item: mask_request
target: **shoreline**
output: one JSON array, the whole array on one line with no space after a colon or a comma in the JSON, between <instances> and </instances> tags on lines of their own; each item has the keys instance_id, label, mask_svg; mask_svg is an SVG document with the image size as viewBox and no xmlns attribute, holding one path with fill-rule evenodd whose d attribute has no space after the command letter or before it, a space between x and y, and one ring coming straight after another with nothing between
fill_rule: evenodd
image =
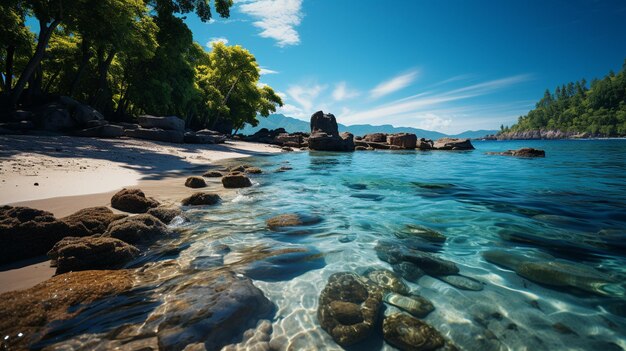
<instances>
[{"instance_id":1,"label":"shoreline","mask_svg":"<svg viewBox=\"0 0 626 351\"><path fill-rule=\"evenodd\" d=\"M165 143L131 139L110 140L70 137L65 137L67 153L73 148L87 147L92 139L95 145L113 144L117 146L131 144L128 153L133 153L133 146L152 151L150 158L156 165L147 173L126 168L132 166L123 161L134 157L119 150L105 159L85 157L68 157L53 154L58 146L39 152L34 151L53 137L31 137L28 144L11 145L12 136L0 136L0 205L23 206L51 212L57 218L65 217L87 207L104 206L111 208L110 199L118 191L125 187L138 188L164 205L180 206L180 200L196 192L207 191L227 196L235 190L223 188L220 178L205 178L208 187L197 189L185 187L185 180L188 176L201 174L209 169L216 167L227 160L280 153L280 149L265 144L235 141L225 144L193 145L199 155L187 156L191 147ZM52 277L55 272L46 256L42 256L0 266L0 293L30 288ZM177 170L172 169L175 164L181 164L182 160L188 160L187 167ZM43 179L48 182L33 187L31 180ZM105 182L89 183L89 178L96 176ZM47 176L29 175L46 172ZM65 165L59 170L54 168L58 164ZM164 170L164 174L157 174L160 169ZM61 185L66 182L71 188ZM99 151L92 150L96 155ZM99 186L104 186L99 192ZM70 143L76 139L77 143ZM60 196L64 192L70 193Z\"/></svg>"}]
</instances>

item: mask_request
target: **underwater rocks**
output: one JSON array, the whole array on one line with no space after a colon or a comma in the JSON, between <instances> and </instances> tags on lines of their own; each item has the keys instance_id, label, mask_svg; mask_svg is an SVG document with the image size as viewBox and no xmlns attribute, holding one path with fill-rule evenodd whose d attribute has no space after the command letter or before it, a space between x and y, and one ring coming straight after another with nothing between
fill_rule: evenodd
<instances>
[{"instance_id":1,"label":"underwater rocks","mask_svg":"<svg viewBox=\"0 0 626 351\"><path fill-rule=\"evenodd\" d=\"M408 286L403 282L401 278L391 271L383 269L377 269L366 274L367 278L373 282L386 291L391 291L400 294L404 295L408 294L410 290Z\"/></svg>"},{"instance_id":2,"label":"underwater rocks","mask_svg":"<svg viewBox=\"0 0 626 351\"><path fill-rule=\"evenodd\" d=\"M126 212L135 213L145 213L151 208L159 206L159 203L155 200L151 198L147 198L144 193L144 192L139 189L127 189L125 188L116 193L111 199L111 206L116 209Z\"/></svg>"},{"instance_id":3,"label":"underwater rocks","mask_svg":"<svg viewBox=\"0 0 626 351\"><path fill-rule=\"evenodd\" d=\"M444 275L442 276L437 276L437 278L459 289L464 290L475 291L479 291L483 289L483 283L473 278L460 275Z\"/></svg>"},{"instance_id":4,"label":"underwater rocks","mask_svg":"<svg viewBox=\"0 0 626 351\"><path fill-rule=\"evenodd\" d=\"M271 281L284 281L292 279L309 271L322 268L326 265L324 254L313 248L297 247L289 247L276 250L268 250L264 248L257 248L248 252L240 253L239 267L235 266L234 270L254 280Z\"/></svg>"},{"instance_id":5,"label":"underwater rocks","mask_svg":"<svg viewBox=\"0 0 626 351\"><path fill-rule=\"evenodd\" d=\"M430 242L441 243L446 242L446 236L432 229L422 226L409 224L404 227L401 231L396 233L395 236L399 238L405 238L416 237Z\"/></svg>"},{"instance_id":6,"label":"underwater rocks","mask_svg":"<svg viewBox=\"0 0 626 351\"><path fill-rule=\"evenodd\" d=\"M545 157L545 152L546 151L537 149L531 148L520 148L522 149L514 150L509 150L502 152L489 152L486 154L493 155L509 156L522 157Z\"/></svg>"},{"instance_id":7,"label":"underwater rocks","mask_svg":"<svg viewBox=\"0 0 626 351\"><path fill-rule=\"evenodd\" d=\"M0 342L0 349L7 350L28 349L30 345L42 338L45 334L47 324L53 321L59 321L68 319L78 314L94 301L130 290L134 284L133 274L128 270L118 270L112 271L101 270L97 271L90 271L72 272L58 275L29 289L5 293L0 295L0 330L3 338Z\"/></svg>"},{"instance_id":8,"label":"underwater rocks","mask_svg":"<svg viewBox=\"0 0 626 351\"><path fill-rule=\"evenodd\" d=\"M0 264L6 263L33 257L44 255L54 246L54 244L66 236L73 235L85 235L90 231L81 223L66 222L55 218L51 213L26 207L0 206Z\"/></svg>"},{"instance_id":9,"label":"underwater rocks","mask_svg":"<svg viewBox=\"0 0 626 351\"><path fill-rule=\"evenodd\" d=\"M169 224L175 217L182 216L182 211L177 208L161 206L154 208L148 210L147 214L151 215L155 217L165 224Z\"/></svg>"},{"instance_id":10,"label":"underwater rocks","mask_svg":"<svg viewBox=\"0 0 626 351\"><path fill-rule=\"evenodd\" d=\"M109 237L118 239L130 244L147 243L155 241L169 234L169 232L165 224L155 217L148 214L142 214L121 219L111 223L107 230L103 235L105 237Z\"/></svg>"},{"instance_id":11,"label":"underwater rocks","mask_svg":"<svg viewBox=\"0 0 626 351\"><path fill-rule=\"evenodd\" d=\"M339 345L348 346L356 343L364 339L371 334L375 326L382 300L382 293L380 289L357 275L349 272L342 272L331 275L319 298L318 320L323 329L328 332Z\"/></svg>"},{"instance_id":12,"label":"underwater rocks","mask_svg":"<svg viewBox=\"0 0 626 351\"><path fill-rule=\"evenodd\" d=\"M425 272L416 265L410 262L402 262L391 265L394 272L398 273L401 276L408 281L416 283L421 277L425 275Z\"/></svg>"},{"instance_id":13,"label":"underwater rocks","mask_svg":"<svg viewBox=\"0 0 626 351\"><path fill-rule=\"evenodd\" d=\"M60 274L71 271L115 269L122 267L133 259L139 254L139 250L123 241L117 239L105 237L66 237L57 243L48 253L49 257L57 267L56 274Z\"/></svg>"},{"instance_id":14,"label":"underwater rocks","mask_svg":"<svg viewBox=\"0 0 626 351\"><path fill-rule=\"evenodd\" d=\"M405 351L456 350L456 347L448 343L438 331L426 323L403 313L398 313L386 317L383 322L383 335L386 342L399 349Z\"/></svg>"},{"instance_id":15,"label":"underwater rocks","mask_svg":"<svg viewBox=\"0 0 626 351\"><path fill-rule=\"evenodd\" d=\"M445 260L428 253L416 250L408 249L391 242L381 241L376 245L375 250L380 259L389 263L394 264L406 261L414 264L426 273L433 276L458 274L459 270L458 267L453 263L455 262Z\"/></svg>"},{"instance_id":16,"label":"underwater rocks","mask_svg":"<svg viewBox=\"0 0 626 351\"><path fill-rule=\"evenodd\" d=\"M303 226L316 224L322 221L321 217L311 215L307 215L299 214L291 213L293 214L283 214L267 219L266 223L269 229L274 230L280 230L281 228L288 227Z\"/></svg>"},{"instance_id":17,"label":"underwater rocks","mask_svg":"<svg viewBox=\"0 0 626 351\"><path fill-rule=\"evenodd\" d=\"M185 206L192 206L213 205L218 204L221 200L221 198L218 194L199 192L195 193L181 201L181 204Z\"/></svg>"},{"instance_id":18,"label":"underwater rocks","mask_svg":"<svg viewBox=\"0 0 626 351\"><path fill-rule=\"evenodd\" d=\"M205 181L202 177L196 176L192 176L187 178L185 182L185 186L191 188L202 188L207 186L207 185Z\"/></svg>"},{"instance_id":19,"label":"underwater rocks","mask_svg":"<svg viewBox=\"0 0 626 351\"><path fill-rule=\"evenodd\" d=\"M250 179L241 172L237 171L238 172L232 172L222 177L222 183L225 188L243 188L252 186Z\"/></svg>"},{"instance_id":20,"label":"underwater rocks","mask_svg":"<svg viewBox=\"0 0 626 351\"><path fill-rule=\"evenodd\" d=\"M435 309L433 304L427 299L423 297L417 295L405 296L399 294L393 293L388 293L383 296L383 301L387 303L397 307L409 313L414 316L421 318L425 317L431 312Z\"/></svg>"}]
</instances>

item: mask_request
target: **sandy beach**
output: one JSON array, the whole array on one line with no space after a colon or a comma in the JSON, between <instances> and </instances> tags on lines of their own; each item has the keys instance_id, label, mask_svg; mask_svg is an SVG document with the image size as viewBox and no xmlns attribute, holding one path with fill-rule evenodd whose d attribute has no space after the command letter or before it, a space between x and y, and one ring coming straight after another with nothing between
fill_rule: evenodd
<instances>
[{"instance_id":1,"label":"sandy beach","mask_svg":"<svg viewBox=\"0 0 626 351\"><path fill-rule=\"evenodd\" d=\"M218 163L227 159L278 153L280 149L266 144L232 141L218 145L172 144L136 139L100 139L63 136L0 136L0 205L26 206L51 212L57 217L66 216L86 207L109 206L112 195L123 187L139 187L149 196L157 199L164 204L172 205L199 190L184 187L184 179L190 175L200 175ZM54 268L49 268L49 262L40 259L20 262L0 267L0 292L25 289L49 278L54 274ZM222 186L219 178L207 178L208 187L201 190L223 193L228 192Z\"/></svg>"}]
</instances>

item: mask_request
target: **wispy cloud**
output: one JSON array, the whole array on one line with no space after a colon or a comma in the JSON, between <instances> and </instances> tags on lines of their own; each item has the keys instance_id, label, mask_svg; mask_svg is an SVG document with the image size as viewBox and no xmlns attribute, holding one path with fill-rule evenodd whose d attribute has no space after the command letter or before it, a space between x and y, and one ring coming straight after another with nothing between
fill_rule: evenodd
<instances>
[{"instance_id":1,"label":"wispy cloud","mask_svg":"<svg viewBox=\"0 0 626 351\"><path fill-rule=\"evenodd\" d=\"M355 90L349 89L346 82L340 82L335 85L335 88L332 93L332 96L335 101L342 101L353 98L359 95L359 93Z\"/></svg>"},{"instance_id":2,"label":"wispy cloud","mask_svg":"<svg viewBox=\"0 0 626 351\"><path fill-rule=\"evenodd\" d=\"M222 37L212 37L206 44L206 46L210 49L212 49L214 43L222 43L225 45L227 45L229 41L226 38Z\"/></svg>"},{"instance_id":3,"label":"wispy cloud","mask_svg":"<svg viewBox=\"0 0 626 351\"><path fill-rule=\"evenodd\" d=\"M280 72L273 70L261 67L260 70L260 75L278 74Z\"/></svg>"},{"instance_id":4,"label":"wispy cloud","mask_svg":"<svg viewBox=\"0 0 626 351\"><path fill-rule=\"evenodd\" d=\"M313 108L316 99L322 91L326 89L325 85L314 84L312 85L292 85L287 89L287 93L289 97L301 105L302 109L306 112L311 112Z\"/></svg>"},{"instance_id":5,"label":"wispy cloud","mask_svg":"<svg viewBox=\"0 0 626 351\"><path fill-rule=\"evenodd\" d=\"M301 119L306 119L307 115L301 108L291 104L285 104L277 109L277 113L280 113L285 115L286 116L293 117Z\"/></svg>"},{"instance_id":6,"label":"wispy cloud","mask_svg":"<svg viewBox=\"0 0 626 351\"><path fill-rule=\"evenodd\" d=\"M301 23L303 17L302 8L302 0L238 0L239 8L242 12L251 16L256 19L254 25L262 30L260 36L266 38L271 38L276 40L279 47L283 47L291 45L296 45L300 43L300 39L299 34L295 28Z\"/></svg>"},{"instance_id":7,"label":"wispy cloud","mask_svg":"<svg viewBox=\"0 0 626 351\"><path fill-rule=\"evenodd\" d=\"M387 95L402 89L410 85L417 77L419 72L416 70L412 70L412 71L396 76L388 80L381 83L374 88L370 92L371 97L375 98L379 98L383 96Z\"/></svg>"}]
</instances>

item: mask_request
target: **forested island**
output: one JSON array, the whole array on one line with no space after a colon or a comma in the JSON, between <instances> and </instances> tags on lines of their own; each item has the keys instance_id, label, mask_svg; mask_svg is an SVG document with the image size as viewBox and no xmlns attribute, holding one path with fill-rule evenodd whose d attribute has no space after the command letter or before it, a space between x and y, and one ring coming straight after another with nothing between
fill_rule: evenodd
<instances>
[{"instance_id":1,"label":"forested island","mask_svg":"<svg viewBox=\"0 0 626 351\"><path fill-rule=\"evenodd\" d=\"M501 126L501 131L496 135L489 138L502 139L554 139L576 137L621 137L626 136L626 59L623 66L618 75L611 71L602 79L593 79L589 88L585 79L556 87L553 94L549 89L545 91L544 96L526 116L519 117L518 122L512 126Z\"/></svg>"},{"instance_id":2,"label":"forested island","mask_svg":"<svg viewBox=\"0 0 626 351\"><path fill-rule=\"evenodd\" d=\"M283 104L281 99L270 86L259 84L260 70L254 56L242 47L216 44L208 51L193 40L191 31L184 21L187 14L196 14L204 23L213 19L213 10L221 17L228 18L233 0L217 0L213 2L184 0L104 0L95 2L66 0L40 1L7 0L0 5L0 63L3 71L0 77L0 122L28 122L48 113L46 106L61 102L73 113L78 103L94 109L110 122L132 121L137 115L177 116L185 120L185 128L197 130L205 128L227 132L241 128L246 123L256 125L258 115L267 116ZM26 23L38 23L39 29L33 33ZM17 127L26 128L29 123L21 123Z\"/></svg>"}]
</instances>

